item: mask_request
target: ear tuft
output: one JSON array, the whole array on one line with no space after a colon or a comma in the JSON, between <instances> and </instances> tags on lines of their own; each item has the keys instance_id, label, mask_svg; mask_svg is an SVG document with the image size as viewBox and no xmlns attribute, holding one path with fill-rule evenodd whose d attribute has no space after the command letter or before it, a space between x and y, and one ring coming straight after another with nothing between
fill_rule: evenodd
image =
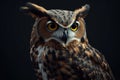
<instances>
[{"instance_id":1,"label":"ear tuft","mask_svg":"<svg viewBox=\"0 0 120 80\"><path fill-rule=\"evenodd\" d=\"M40 17L47 16L47 10L44 8L33 3L29 2L24 6L20 8L20 10L21 12L26 13L32 16L33 17Z\"/></svg>"},{"instance_id":2,"label":"ear tuft","mask_svg":"<svg viewBox=\"0 0 120 80\"><path fill-rule=\"evenodd\" d=\"M86 4L87 5L82 6L82 8L80 8L74 11L74 12L76 15L76 16L80 17L84 17L82 18L86 17L86 16L88 13L90 9L90 5Z\"/></svg>"}]
</instances>

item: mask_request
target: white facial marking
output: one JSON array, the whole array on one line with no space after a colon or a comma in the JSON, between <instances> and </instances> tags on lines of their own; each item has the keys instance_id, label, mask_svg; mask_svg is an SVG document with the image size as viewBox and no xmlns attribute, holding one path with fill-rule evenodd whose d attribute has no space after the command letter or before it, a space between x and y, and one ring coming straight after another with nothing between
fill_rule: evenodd
<instances>
[{"instance_id":1,"label":"white facial marking","mask_svg":"<svg viewBox=\"0 0 120 80\"><path fill-rule=\"evenodd\" d=\"M76 32L71 31L70 28L67 28L67 30L64 30L64 28L60 27L58 30L53 33L51 37L45 40L47 42L53 39L54 40L55 40L62 44L64 47L68 45L68 43L74 40L80 41L80 39L75 37L76 33ZM65 42L60 39L61 38L62 38L64 34L65 33L68 37L67 36L67 41L68 42L64 43ZM65 31L65 32L64 33L64 31Z\"/></svg>"},{"instance_id":2,"label":"white facial marking","mask_svg":"<svg viewBox=\"0 0 120 80\"><path fill-rule=\"evenodd\" d=\"M70 30L68 30L68 37L73 38L71 37L75 37L75 32L74 32Z\"/></svg>"},{"instance_id":3,"label":"white facial marking","mask_svg":"<svg viewBox=\"0 0 120 80\"><path fill-rule=\"evenodd\" d=\"M56 31L51 35L59 38L62 36L63 36L63 31L65 31L61 28L58 28L60 29Z\"/></svg>"}]
</instances>

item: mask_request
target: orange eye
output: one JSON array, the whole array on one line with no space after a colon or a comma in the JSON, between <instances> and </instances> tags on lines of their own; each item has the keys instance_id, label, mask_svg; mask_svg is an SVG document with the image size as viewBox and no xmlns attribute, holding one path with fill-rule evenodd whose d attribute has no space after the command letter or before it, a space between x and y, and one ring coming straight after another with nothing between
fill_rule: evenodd
<instances>
[{"instance_id":1,"label":"orange eye","mask_svg":"<svg viewBox=\"0 0 120 80\"><path fill-rule=\"evenodd\" d=\"M77 20L71 27L70 29L73 31L77 31L79 28L80 24Z\"/></svg>"},{"instance_id":2,"label":"orange eye","mask_svg":"<svg viewBox=\"0 0 120 80\"><path fill-rule=\"evenodd\" d=\"M52 22L53 21L48 21L47 24L47 29L50 31L54 31L58 29L58 25Z\"/></svg>"}]
</instances>

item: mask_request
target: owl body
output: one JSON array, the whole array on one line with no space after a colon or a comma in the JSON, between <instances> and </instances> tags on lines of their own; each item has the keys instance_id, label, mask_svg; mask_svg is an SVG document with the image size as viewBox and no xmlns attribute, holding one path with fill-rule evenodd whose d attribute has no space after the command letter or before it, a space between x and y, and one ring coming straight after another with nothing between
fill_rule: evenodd
<instances>
[{"instance_id":1,"label":"owl body","mask_svg":"<svg viewBox=\"0 0 120 80\"><path fill-rule=\"evenodd\" d=\"M38 80L114 80L114 78L110 68L103 55L97 50L90 45L88 41L86 33L84 17L86 16L88 11L89 11L89 5L86 5L79 9L74 10L76 11L61 10L57 9L47 10L44 8L35 4L31 3L26 3L28 4L24 7L22 7L22 10L26 13L30 14L34 19L35 17L35 24L33 25L33 29L31 34L31 38L30 42L31 46L30 54L34 69Z\"/></svg>"}]
</instances>

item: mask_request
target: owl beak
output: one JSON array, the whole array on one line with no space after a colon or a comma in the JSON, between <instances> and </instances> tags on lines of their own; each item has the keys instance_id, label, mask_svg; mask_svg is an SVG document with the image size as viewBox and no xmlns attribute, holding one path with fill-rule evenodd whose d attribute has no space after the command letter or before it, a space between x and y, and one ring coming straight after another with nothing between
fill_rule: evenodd
<instances>
[{"instance_id":1,"label":"owl beak","mask_svg":"<svg viewBox=\"0 0 120 80\"><path fill-rule=\"evenodd\" d=\"M61 39L66 45L68 36L65 30L63 33L63 37L62 35Z\"/></svg>"}]
</instances>

